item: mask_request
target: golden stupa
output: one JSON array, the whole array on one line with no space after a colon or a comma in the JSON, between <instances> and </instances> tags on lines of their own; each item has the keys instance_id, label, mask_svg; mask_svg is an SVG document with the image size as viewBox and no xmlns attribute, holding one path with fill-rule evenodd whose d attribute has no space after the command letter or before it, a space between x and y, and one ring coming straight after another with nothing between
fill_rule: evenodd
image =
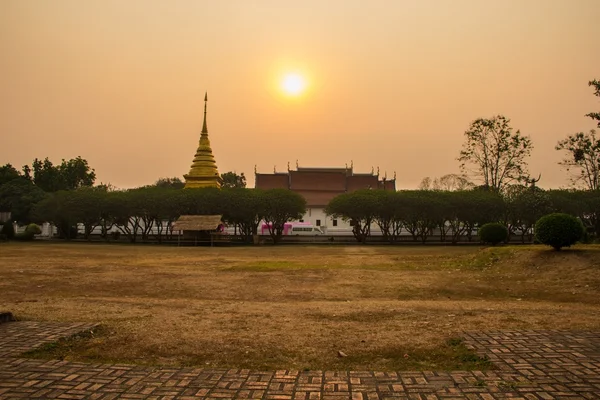
<instances>
[{"instance_id":1,"label":"golden stupa","mask_svg":"<svg viewBox=\"0 0 600 400\"><path fill-rule=\"evenodd\" d=\"M206 119L207 109L207 94L205 94L204 118L202 131L197 150L190 170L188 174L184 175L185 181L185 188L198 188L213 187L220 188L221 184L221 180L209 141Z\"/></svg>"}]
</instances>

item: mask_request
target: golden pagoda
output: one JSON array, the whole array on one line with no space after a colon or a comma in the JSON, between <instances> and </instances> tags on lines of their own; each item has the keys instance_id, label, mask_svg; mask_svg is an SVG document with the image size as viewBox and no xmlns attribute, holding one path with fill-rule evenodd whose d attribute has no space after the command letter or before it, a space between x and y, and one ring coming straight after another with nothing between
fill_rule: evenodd
<instances>
[{"instance_id":1,"label":"golden pagoda","mask_svg":"<svg viewBox=\"0 0 600 400\"><path fill-rule=\"evenodd\" d=\"M198 188L213 187L220 188L221 184L221 180L209 141L206 119L207 109L207 92L205 95L204 117L203 126L199 143L191 168L188 174L184 175L185 181L185 188Z\"/></svg>"}]
</instances>

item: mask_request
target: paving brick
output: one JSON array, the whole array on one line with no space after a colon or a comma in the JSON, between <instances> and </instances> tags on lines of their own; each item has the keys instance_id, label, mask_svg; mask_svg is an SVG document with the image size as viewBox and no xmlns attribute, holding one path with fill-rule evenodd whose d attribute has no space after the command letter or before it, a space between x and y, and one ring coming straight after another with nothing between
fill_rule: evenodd
<instances>
[{"instance_id":1,"label":"paving brick","mask_svg":"<svg viewBox=\"0 0 600 400\"><path fill-rule=\"evenodd\" d=\"M48 323L27 321L0 323L0 399L92 399L96 400L129 399L151 400L184 399L343 400L453 400L489 400L510 399L514 400L587 399L600 399L600 332L521 331L475 332L464 333L465 344L482 356L487 356L498 368L494 371L411 371L393 372L371 371L310 371L282 370L267 372L234 369L170 368L153 368L130 365L109 365L53 360L39 360L20 358L21 354L25 351L83 331L95 329L93 324Z\"/></svg>"}]
</instances>

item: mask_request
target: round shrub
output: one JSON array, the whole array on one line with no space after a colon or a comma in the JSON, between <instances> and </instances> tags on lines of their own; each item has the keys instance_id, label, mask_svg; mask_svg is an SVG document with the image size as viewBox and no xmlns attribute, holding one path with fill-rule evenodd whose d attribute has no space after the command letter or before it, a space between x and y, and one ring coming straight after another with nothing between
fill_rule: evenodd
<instances>
[{"instance_id":1,"label":"round shrub","mask_svg":"<svg viewBox=\"0 0 600 400\"><path fill-rule=\"evenodd\" d=\"M42 231L40 227L36 224L34 223L30 223L26 228L25 232L26 232L33 235L40 234L42 233Z\"/></svg>"},{"instance_id":2,"label":"round shrub","mask_svg":"<svg viewBox=\"0 0 600 400\"><path fill-rule=\"evenodd\" d=\"M535 229L535 236L539 242L550 246L559 251L561 248L570 246L578 241L582 238L584 231L584 227L580 220L573 216L568 214L558 213L553 213L542 217L536 222Z\"/></svg>"},{"instance_id":3,"label":"round shrub","mask_svg":"<svg viewBox=\"0 0 600 400\"><path fill-rule=\"evenodd\" d=\"M478 232L481 241L495 245L504 241L508 238L508 229L503 225L499 223L489 223L482 225Z\"/></svg>"},{"instance_id":4,"label":"round shrub","mask_svg":"<svg viewBox=\"0 0 600 400\"><path fill-rule=\"evenodd\" d=\"M8 221L4 223L0 232L2 234L8 239L13 239L15 235L15 231L13 225L10 221Z\"/></svg>"}]
</instances>

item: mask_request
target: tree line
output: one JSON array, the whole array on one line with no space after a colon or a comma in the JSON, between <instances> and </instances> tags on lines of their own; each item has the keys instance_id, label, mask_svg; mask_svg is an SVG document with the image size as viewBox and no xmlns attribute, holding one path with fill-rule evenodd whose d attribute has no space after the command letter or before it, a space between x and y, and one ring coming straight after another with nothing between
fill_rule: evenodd
<instances>
[{"instance_id":1,"label":"tree line","mask_svg":"<svg viewBox=\"0 0 600 400\"><path fill-rule=\"evenodd\" d=\"M233 226L244 241L251 242L253 235L257 235L259 223L264 220L269 226L269 232L275 243L283 236L284 225L287 221L300 219L306 210L306 201L302 196L286 189L263 190L240 188L227 188L223 189L209 188L180 190L162 186L149 186L142 188L119 191L112 191L101 188L83 188L72 191L58 191L46 197L34 206L31 212L31 219L36 222L50 222L56 226L61 237L69 239L77 236L76 224L81 223L84 228L84 238L89 239L92 232L98 227L106 240L110 239L109 232L114 228L132 242L155 240L160 242L173 236L173 223L182 215L222 215L223 221Z\"/></svg>"},{"instance_id":2,"label":"tree line","mask_svg":"<svg viewBox=\"0 0 600 400\"><path fill-rule=\"evenodd\" d=\"M417 190L392 191L364 190L338 195L326 207L327 214L344 219L350 223L354 237L360 242L366 242L371 235L373 227L378 228L385 239L391 243L398 241L401 234L409 234L414 241L425 242L435 234L443 242L458 243L464 236L471 242L477 228L487 223L497 222L507 226L510 235L520 236L523 242L533 240L533 226L544 215L555 212L567 213L578 217L585 225L589 233L596 234L600 231L600 191L568 190L543 190L534 186L513 186L502 194L483 186L470 190L451 191Z\"/></svg>"},{"instance_id":3,"label":"tree line","mask_svg":"<svg viewBox=\"0 0 600 400\"><path fill-rule=\"evenodd\" d=\"M566 190L543 190L534 186L513 186L503 194L481 187L469 190L450 191L420 190L387 191L366 189L337 196L326 207L326 214L349 222L357 242L367 242L374 229L378 229L386 241L396 243L402 234L411 236L414 241L425 242L434 235L444 242L455 243L465 239L472 241L478 227L490 222L499 222L507 227L511 235L518 235L523 242L532 240L534 224L544 215L555 212L561 212L577 216L584 224L591 235L600 232L600 191ZM82 188L72 191L58 191L40 201L32 208L31 219L37 222L51 222L57 227L61 238L75 238L77 222L84 225L84 238L89 238L92 232L99 227L102 237L109 241L111 229L115 228L132 242L153 240L159 242L172 238L174 221L181 215L222 215L224 222L233 227L242 240L252 243L252 237L257 234L261 220L266 223L275 244L281 240L286 222L300 219L306 211L306 203L303 197L287 189L266 190L237 188L219 190L213 188L180 190L154 186L123 191L110 191L103 188Z\"/></svg>"}]
</instances>

